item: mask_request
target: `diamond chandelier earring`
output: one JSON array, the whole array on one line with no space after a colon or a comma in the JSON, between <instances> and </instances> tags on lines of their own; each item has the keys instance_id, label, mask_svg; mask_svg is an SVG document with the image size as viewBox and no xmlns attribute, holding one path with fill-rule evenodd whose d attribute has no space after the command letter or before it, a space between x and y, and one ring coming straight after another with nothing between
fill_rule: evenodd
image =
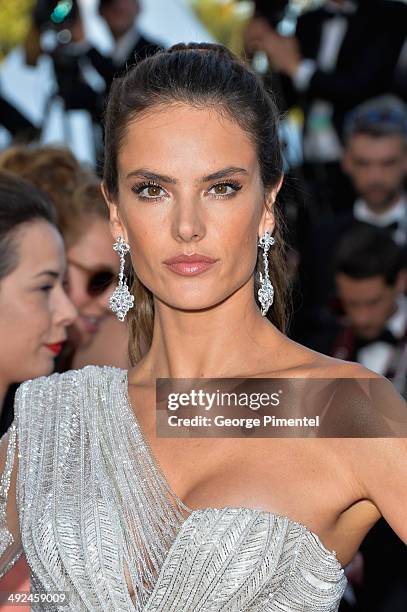
<instances>
[{"instance_id":1,"label":"diamond chandelier earring","mask_svg":"<svg viewBox=\"0 0 407 612\"><path fill-rule=\"evenodd\" d=\"M127 280L124 274L125 258L125 254L130 251L130 246L124 240L122 236L119 236L113 246L113 250L118 252L120 259L120 265L118 285L109 300L109 307L117 316L120 321L124 321L126 314L134 305L134 296L129 291L127 284Z\"/></svg>"},{"instance_id":2,"label":"diamond chandelier earring","mask_svg":"<svg viewBox=\"0 0 407 612\"><path fill-rule=\"evenodd\" d=\"M274 295L274 289L269 277L268 254L269 249L275 242L275 240L267 230L259 240L258 244L263 250L263 257L264 277L261 271L259 274L260 278L260 287L258 291L258 298L261 305L261 312L262 316L266 315L268 310L273 303Z\"/></svg>"}]
</instances>

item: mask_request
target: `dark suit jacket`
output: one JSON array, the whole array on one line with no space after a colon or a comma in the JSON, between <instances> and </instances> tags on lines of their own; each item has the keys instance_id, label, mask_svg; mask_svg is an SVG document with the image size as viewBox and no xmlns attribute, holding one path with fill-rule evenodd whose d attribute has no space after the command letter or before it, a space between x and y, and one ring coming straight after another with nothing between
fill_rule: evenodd
<instances>
[{"instance_id":1,"label":"dark suit jacket","mask_svg":"<svg viewBox=\"0 0 407 612\"><path fill-rule=\"evenodd\" d=\"M117 66L110 57L102 54L96 49L92 47L84 54L106 83L106 90L102 93L94 90L81 76L80 63L81 57L73 57L63 53L55 53L53 57L56 76L58 84L58 94L63 98L66 110L83 109L89 112L95 122L100 122L105 106L105 101L115 76L119 75L132 65L148 56L153 54L162 48L156 44L141 36L121 65Z\"/></svg>"},{"instance_id":2,"label":"dark suit jacket","mask_svg":"<svg viewBox=\"0 0 407 612\"><path fill-rule=\"evenodd\" d=\"M99 53L95 48L91 48L87 54L93 65L105 80L108 90L115 75L118 75L139 61L154 54L163 48L159 45L141 36L140 37L132 48L123 62L120 66L115 65L111 59Z\"/></svg>"},{"instance_id":3,"label":"dark suit jacket","mask_svg":"<svg viewBox=\"0 0 407 612\"><path fill-rule=\"evenodd\" d=\"M14 137L23 136L27 136L27 139L33 139L37 134L37 130L33 124L13 106L0 95L0 124L4 126L12 135Z\"/></svg>"},{"instance_id":4,"label":"dark suit jacket","mask_svg":"<svg viewBox=\"0 0 407 612\"><path fill-rule=\"evenodd\" d=\"M353 216L353 211L335 214L332 218L322 220L316 227L309 229L302 243L298 279L299 291L301 295L301 301L296 313L296 317L292 332L295 339L323 352L327 351L325 344L317 344L321 341L325 342L336 325L336 313L334 308L336 301L336 291L333 264L334 254L339 241L344 234L353 227L359 225L366 225L366 223L358 220ZM407 261L407 244L403 250L404 261Z\"/></svg>"},{"instance_id":5,"label":"dark suit jacket","mask_svg":"<svg viewBox=\"0 0 407 612\"><path fill-rule=\"evenodd\" d=\"M307 90L300 94L295 91L288 78L281 77L284 94L288 106L299 102L307 113L312 101L318 98L331 102L334 107L333 123L341 136L344 114L363 101L391 90L393 85L393 76L403 43L406 37L407 5L397 0L361 0L355 13L348 16L348 26L339 51L335 70L328 72L318 69L312 77ZM315 60L319 51L323 24L330 17L324 8L307 12L299 17L296 32L301 52L304 58Z\"/></svg>"}]
</instances>

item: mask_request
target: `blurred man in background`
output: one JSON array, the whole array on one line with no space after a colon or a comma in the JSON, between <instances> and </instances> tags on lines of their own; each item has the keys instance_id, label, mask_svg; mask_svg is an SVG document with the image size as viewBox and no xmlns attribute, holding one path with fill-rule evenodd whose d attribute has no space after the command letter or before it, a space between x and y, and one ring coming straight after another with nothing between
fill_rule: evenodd
<instances>
[{"instance_id":1,"label":"blurred man in background","mask_svg":"<svg viewBox=\"0 0 407 612\"><path fill-rule=\"evenodd\" d=\"M140 6L137 0L100 0L99 12L105 21L113 40L113 48L111 54L103 54L87 40L78 0L68 3L51 0L37 0L33 13L33 19L37 30L40 34L42 52L46 53L52 58L56 82L55 99L62 101L64 121L64 134L81 131L84 144L94 153L96 165L100 159L103 149L103 137L101 128L106 100L114 77L133 64L147 56L158 51L161 47L141 36L137 26L137 19L140 12ZM72 126L68 120L73 116L75 122ZM53 100L49 102L51 109Z\"/></svg>"},{"instance_id":2,"label":"blurred man in background","mask_svg":"<svg viewBox=\"0 0 407 612\"><path fill-rule=\"evenodd\" d=\"M334 259L334 273L338 296L344 314L338 321L338 331L328 354L341 359L356 361L382 375L392 379L396 376L398 384L402 386L400 393L407 392L407 297L404 293L407 287L407 269L402 257L402 250L387 233L378 228L360 225L353 228L343 236L337 247Z\"/></svg>"},{"instance_id":3,"label":"blurred man in background","mask_svg":"<svg viewBox=\"0 0 407 612\"><path fill-rule=\"evenodd\" d=\"M337 358L358 362L391 380L399 392L407 399L407 297L404 293L407 287L407 269L400 248L384 230L366 225L358 225L342 237L335 254L334 264L336 285L343 312L342 316L337 318L336 333L332 333L330 355ZM355 610L362 612L405 612L407 595L407 579L405 571L407 564L407 548L382 517L370 531L361 545L359 555L359 582Z\"/></svg>"},{"instance_id":4,"label":"blurred man in background","mask_svg":"<svg viewBox=\"0 0 407 612\"><path fill-rule=\"evenodd\" d=\"M353 216L358 220L389 228L395 241L402 245L407 243L407 198L404 189L404 183L407 170L407 107L401 102L389 95L363 104L350 114L345 126L344 134L345 148L342 163L344 171L348 174L359 197L352 205Z\"/></svg>"},{"instance_id":5,"label":"blurred man in background","mask_svg":"<svg viewBox=\"0 0 407 612\"><path fill-rule=\"evenodd\" d=\"M245 33L245 44L248 51L262 50L266 53L280 90L280 104L287 107L299 105L304 113L304 172L313 196L318 204L321 211L342 210L348 190L348 182L344 179L339 163L342 153L341 133L345 115L355 106L373 97L392 91L395 71L406 36L407 8L404 2L393 0L328 0L319 8L306 11L298 19L294 37L280 34L276 18L275 2L256 1L258 8L257 15L248 26ZM284 3L280 0L277 4L282 15Z\"/></svg>"},{"instance_id":6,"label":"blurred man in background","mask_svg":"<svg viewBox=\"0 0 407 612\"><path fill-rule=\"evenodd\" d=\"M343 234L356 225L368 225L381 228L388 233L401 248L405 260L407 256L407 200L404 186L407 169L407 111L403 103L391 97L385 97L363 104L352 112L345 124L345 149L342 163L352 182L357 198L350 204L348 212L338 213L331 218L324 219L309 231L305 239L300 264L300 285L303 301L297 316L295 334L315 350L327 351L325 332L335 316L336 293L333 263L333 255L337 244Z\"/></svg>"},{"instance_id":7,"label":"blurred man in background","mask_svg":"<svg viewBox=\"0 0 407 612\"><path fill-rule=\"evenodd\" d=\"M99 5L99 12L106 22L114 39L115 45L111 58L117 70L129 66L137 60L141 59L158 51L162 47L156 43L147 39L139 32L137 21L141 8L138 0L100 0Z\"/></svg>"}]
</instances>

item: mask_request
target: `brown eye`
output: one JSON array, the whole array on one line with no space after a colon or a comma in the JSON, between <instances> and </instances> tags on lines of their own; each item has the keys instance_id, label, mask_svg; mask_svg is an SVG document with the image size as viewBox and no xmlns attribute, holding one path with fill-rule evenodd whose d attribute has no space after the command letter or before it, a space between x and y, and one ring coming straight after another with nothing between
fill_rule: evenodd
<instances>
[{"instance_id":1,"label":"brown eye","mask_svg":"<svg viewBox=\"0 0 407 612\"><path fill-rule=\"evenodd\" d=\"M165 193L163 188L159 185L154 183L143 183L132 188L132 191L137 194L140 199L155 201L161 200L164 196Z\"/></svg>"},{"instance_id":2,"label":"brown eye","mask_svg":"<svg viewBox=\"0 0 407 612\"><path fill-rule=\"evenodd\" d=\"M227 185L223 184L219 184L214 187L216 195L224 195L228 193L227 189L228 187Z\"/></svg>"},{"instance_id":3,"label":"brown eye","mask_svg":"<svg viewBox=\"0 0 407 612\"><path fill-rule=\"evenodd\" d=\"M150 197L156 197L160 195L161 188L155 185L151 185L147 188L147 192Z\"/></svg>"},{"instance_id":4,"label":"brown eye","mask_svg":"<svg viewBox=\"0 0 407 612\"><path fill-rule=\"evenodd\" d=\"M233 181L228 182L220 183L214 185L209 189L209 193L214 197L229 197L234 195L238 191L242 188L242 185Z\"/></svg>"}]
</instances>

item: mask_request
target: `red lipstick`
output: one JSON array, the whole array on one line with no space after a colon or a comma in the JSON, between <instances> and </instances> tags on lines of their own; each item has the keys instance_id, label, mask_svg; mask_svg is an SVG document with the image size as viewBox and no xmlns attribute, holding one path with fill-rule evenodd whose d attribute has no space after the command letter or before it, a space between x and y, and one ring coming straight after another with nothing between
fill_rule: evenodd
<instances>
[{"instance_id":1,"label":"red lipstick","mask_svg":"<svg viewBox=\"0 0 407 612\"><path fill-rule=\"evenodd\" d=\"M186 254L181 254L175 257L163 261L173 272L185 276L192 276L197 275L211 268L218 260L213 258L196 253L190 255Z\"/></svg>"},{"instance_id":2,"label":"red lipstick","mask_svg":"<svg viewBox=\"0 0 407 612\"><path fill-rule=\"evenodd\" d=\"M64 342L60 342L58 343L44 345L56 355L59 355L62 349Z\"/></svg>"}]
</instances>

